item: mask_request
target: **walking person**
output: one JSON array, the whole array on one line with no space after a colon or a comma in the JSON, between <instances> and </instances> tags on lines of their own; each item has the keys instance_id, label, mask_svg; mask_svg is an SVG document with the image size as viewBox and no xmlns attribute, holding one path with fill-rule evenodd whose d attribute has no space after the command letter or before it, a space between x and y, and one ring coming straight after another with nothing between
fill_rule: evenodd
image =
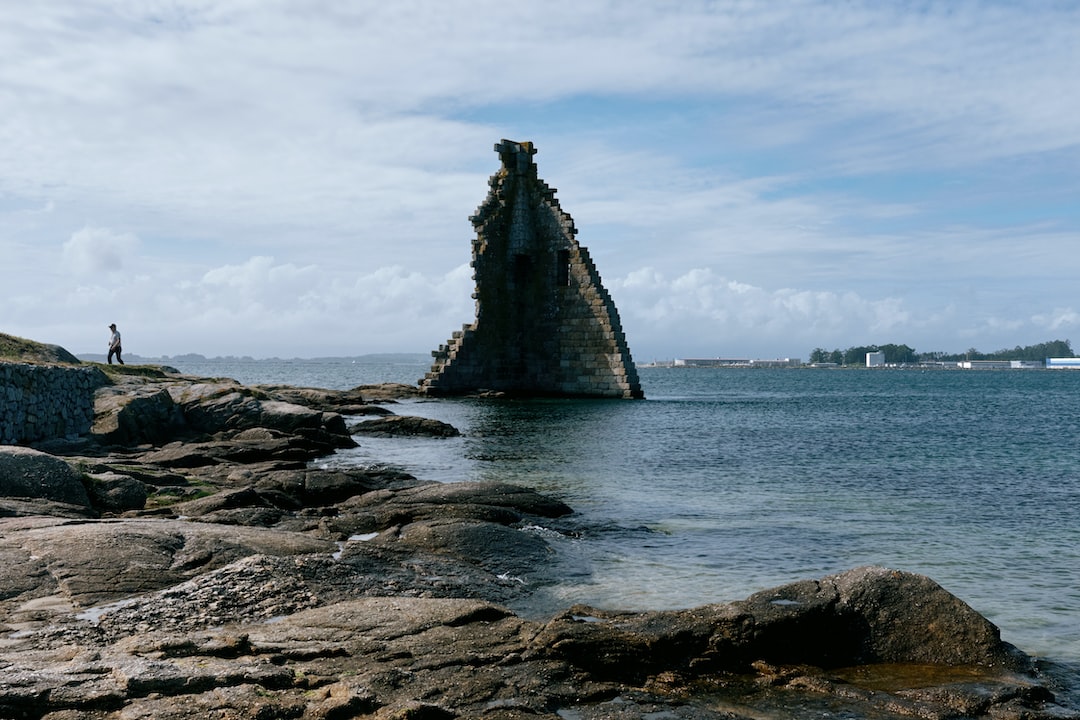
<instances>
[{"instance_id":1,"label":"walking person","mask_svg":"<svg viewBox=\"0 0 1080 720\"><path fill-rule=\"evenodd\" d=\"M107 361L111 366L114 353L119 364L124 366L124 362L121 356L122 351L121 342L121 336L115 323L109 325L111 332Z\"/></svg>"}]
</instances>

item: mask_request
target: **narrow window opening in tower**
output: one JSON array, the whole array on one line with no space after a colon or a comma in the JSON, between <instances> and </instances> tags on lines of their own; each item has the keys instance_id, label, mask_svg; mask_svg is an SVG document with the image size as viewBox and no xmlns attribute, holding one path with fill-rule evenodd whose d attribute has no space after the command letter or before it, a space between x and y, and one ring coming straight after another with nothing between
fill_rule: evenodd
<instances>
[{"instance_id":1,"label":"narrow window opening in tower","mask_svg":"<svg viewBox=\"0 0 1080 720\"><path fill-rule=\"evenodd\" d=\"M570 286L570 272L569 257L570 255L568 250L559 250L557 256L557 285L562 286Z\"/></svg>"},{"instance_id":2,"label":"narrow window opening in tower","mask_svg":"<svg viewBox=\"0 0 1080 720\"><path fill-rule=\"evenodd\" d=\"M526 284L532 270L532 260L529 255L519 253L514 255L513 266L513 279L515 286L520 288Z\"/></svg>"}]
</instances>

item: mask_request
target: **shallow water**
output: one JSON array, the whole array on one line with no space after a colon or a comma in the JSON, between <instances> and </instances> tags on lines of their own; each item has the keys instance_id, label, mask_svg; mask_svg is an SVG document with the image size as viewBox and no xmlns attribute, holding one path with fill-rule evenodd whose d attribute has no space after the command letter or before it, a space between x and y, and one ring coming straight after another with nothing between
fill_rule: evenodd
<instances>
[{"instance_id":1,"label":"shallow water","mask_svg":"<svg viewBox=\"0 0 1080 720\"><path fill-rule=\"evenodd\" d=\"M928 575L1001 627L1003 637L1027 652L1080 668L1080 372L757 369L648 369L640 371L647 401L449 400L404 402L394 411L446 420L464 432L455 439L361 439L362 447L338 454L335 464L398 464L419 477L441 481L498 480L522 483L559 496L577 510L577 534L551 536L563 559L561 583L534 598L534 612L574 602L631 609L674 608L739 599L764 588L872 563ZM424 366L382 368L381 380L358 379L356 367L320 368L323 374L291 378L278 367L273 381L341 388L387 380L415 382Z\"/></svg>"}]
</instances>

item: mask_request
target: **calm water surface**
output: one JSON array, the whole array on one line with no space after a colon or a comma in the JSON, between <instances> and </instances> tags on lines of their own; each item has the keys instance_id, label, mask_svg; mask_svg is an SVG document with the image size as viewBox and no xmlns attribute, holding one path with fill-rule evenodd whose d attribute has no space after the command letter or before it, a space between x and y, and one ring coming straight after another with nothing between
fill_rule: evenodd
<instances>
[{"instance_id":1,"label":"calm water surface","mask_svg":"<svg viewBox=\"0 0 1080 720\"><path fill-rule=\"evenodd\" d=\"M362 447L336 455L334 464L396 463L421 478L445 481L500 480L525 484L561 497L578 511L576 533L548 534L563 558L563 581L533 598L536 613L577 602L632 609L675 608L742 598L760 589L871 563L927 574L1001 627L1003 637L1027 652L1080 666L1080 372L1050 371L642 369L646 401L560 401L449 400L404 402L394 411L446 420L464 432L456 439L363 439ZM276 380L230 373L244 382L284 382L341 388L381 381L415 382L426 367L414 365L360 369L346 366L275 368Z\"/></svg>"}]
</instances>

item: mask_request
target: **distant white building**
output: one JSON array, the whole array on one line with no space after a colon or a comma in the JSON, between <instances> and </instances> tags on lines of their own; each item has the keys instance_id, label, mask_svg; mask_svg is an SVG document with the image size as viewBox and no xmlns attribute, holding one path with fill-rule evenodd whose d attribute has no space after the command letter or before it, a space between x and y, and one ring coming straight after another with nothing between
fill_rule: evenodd
<instances>
[{"instance_id":1,"label":"distant white building","mask_svg":"<svg viewBox=\"0 0 1080 720\"><path fill-rule=\"evenodd\" d=\"M800 358L762 359L736 358L680 358L673 361L674 367L797 367L802 364Z\"/></svg>"},{"instance_id":2,"label":"distant white building","mask_svg":"<svg viewBox=\"0 0 1080 720\"><path fill-rule=\"evenodd\" d=\"M681 358L673 360L676 367L718 367L741 366L749 365L750 361L748 358Z\"/></svg>"},{"instance_id":3,"label":"distant white building","mask_svg":"<svg viewBox=\"0 0 1080 720\"><path fill-rule=\"evenodd\" d=\"M801 359L797 358L778 358L776 359L753 359L749 361L750 366L755 367L797 367L802 365Z\"/></svg>"},{"instance_id":4,"label":"distant white building","mask_svg":"<svg viewBox=\"0 0 1080 720\"><path fill-rule=\"evenodd\" d=\"M1045 367L1048 369L1080 369L1080 358L1076 357L1071 358L1047 358L1045 362Z\"/></svg>"},{"instance_id":5,"label":"distant white building","mask_svg":"<svg viewBox=\"0 0 1080 720\"><path fill-rule=\"evenodd\" d=\"M962 369L988 370L1007 369L1028 369L1041 368L1042 364L1037 362L1013 360L968 360L958 362L957 366Z\"/></svg>"},{"instance_id":6,"label":"distant white building","mask_svg":"<svg viewBox=\"0 0 1080 720\"><path fill-rule=\"evenodd\" d=\"M874 352L866 352L866 367L880 367L885 365L885 353L882 351L878 351Z\"/></svg>"}]
</instances>

